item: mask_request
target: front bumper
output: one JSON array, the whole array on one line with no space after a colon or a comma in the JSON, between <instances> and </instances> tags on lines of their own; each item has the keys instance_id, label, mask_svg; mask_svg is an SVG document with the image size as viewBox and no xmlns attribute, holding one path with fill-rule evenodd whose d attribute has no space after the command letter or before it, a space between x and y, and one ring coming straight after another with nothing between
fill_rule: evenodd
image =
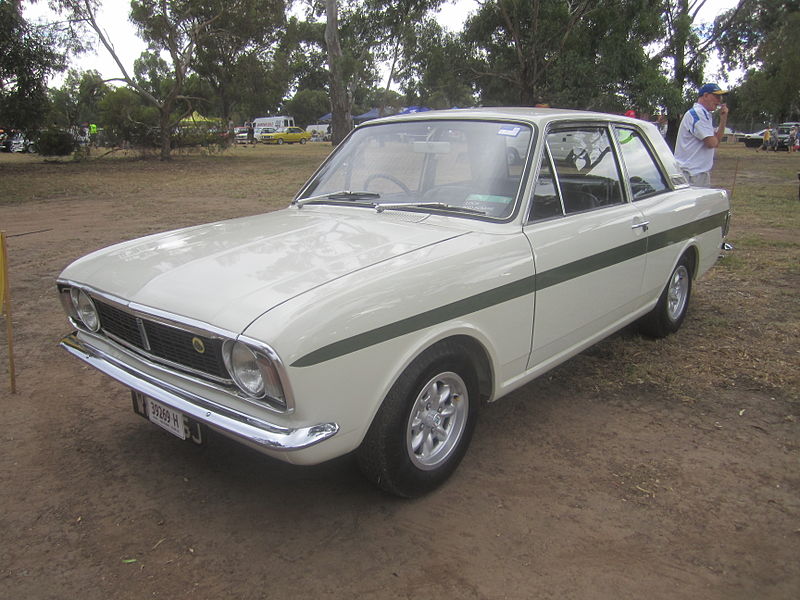
<instances>
[{"instance_id":1,"label":"front bumper","mask_svg":"<svg viewBox=\"0 0 800 600\"><path fill-rule=\"evenodd\" d=\"M335 423L323 423L301 428L291 428L280 426L220 405L207 399L159 380L123 362L103 351L85 343L73 332L62 339L59 345L70 353L126 386L167 405L204 424L230 438L270 454L276 451L292 451L307 448L330 438L338 432L339 426Z\"/></svg>"}]
</instances>

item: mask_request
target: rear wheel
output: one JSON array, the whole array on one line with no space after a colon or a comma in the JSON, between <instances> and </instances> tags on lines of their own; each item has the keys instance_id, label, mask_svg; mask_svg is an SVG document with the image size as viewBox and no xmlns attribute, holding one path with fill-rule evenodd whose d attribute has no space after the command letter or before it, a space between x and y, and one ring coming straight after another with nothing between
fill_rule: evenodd
<instances>
[{"instance_id":1,"label":"rear wheel","mask_svg":"<svg viewBox=\"0 0 800 600\"><path fill-rule=\"evenodd\" d=\"M302 138L301 137L300 142L301 145L306 143L307 141L307 139L306 138Z\"/></svg>"},{"instance_id":2,"label":"rear wheel","mask_svg":"<svg viewBox=\"0 0 800 600\"><path fill-rule=\"evenodd\" d=\"M692 286L692 266L688 255L683 255L673 271L654 309L643 318L640 323L640 328L643 333L652 337L664 337L677 331L683 323L687 312Z\"/></svg>"},{"instance_id":3,"label":"rear wheel","mask_svg":"<svg viewBox=\"0 0 800 600\"><path fill-rule=\"evenodd\" d=\"M284 141L282 138L278 138L277 140L277 144L280 145L281 145L285 142Z\"/></svg>"},{"instance_id":4,"label":"rear wheel","mask_svg":"<svg viewBox=\"0 0 800 600\"><path fill-rule=\"evenodd\" d=\"M415 497L430 491L445 481L457 467L467 450L476 421L479 403L477 378L471 364L456 347L441 345L423 354L402 374L385 399L357 453L359 466L366 477L383 490L404 497Z\"/></svg>"}]
</instances>

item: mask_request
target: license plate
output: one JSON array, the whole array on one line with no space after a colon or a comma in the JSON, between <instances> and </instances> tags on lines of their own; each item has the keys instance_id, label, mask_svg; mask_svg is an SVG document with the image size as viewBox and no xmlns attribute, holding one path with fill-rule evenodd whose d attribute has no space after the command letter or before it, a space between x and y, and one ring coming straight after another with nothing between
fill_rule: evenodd
<instances>
[{"instance_id":1,"label":"license plate","mask_svg":"<svg viewBox=\"0 0 800 600\"><path fill-rule=\"evenodd\" d=\"M150 421L161 427L180 438L186 440L186 433L184 425L184 417L182 413L151 398L145 396L145 400L147 407L147 415Z\"/></svg>"}]
</instances>

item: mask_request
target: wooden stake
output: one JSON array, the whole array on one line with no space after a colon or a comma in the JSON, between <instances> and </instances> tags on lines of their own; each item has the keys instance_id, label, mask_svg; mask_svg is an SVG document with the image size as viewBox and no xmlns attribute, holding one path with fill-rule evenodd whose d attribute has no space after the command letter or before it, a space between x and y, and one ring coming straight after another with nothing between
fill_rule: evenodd
<instances>
[{"instance_id":1,"label":"wooden stake","mask_svg":"<svg viewBox=\"0 0 800 600\"><path fill-rule=\"evenodd\" d=\"M9 361L10 387L12 395L16 393L15 370L13 340L13 329L11 307L11 301L10 286L5 232L0 231L0 284L0 314L5 315Z\"/></svg>"}]
</instances>

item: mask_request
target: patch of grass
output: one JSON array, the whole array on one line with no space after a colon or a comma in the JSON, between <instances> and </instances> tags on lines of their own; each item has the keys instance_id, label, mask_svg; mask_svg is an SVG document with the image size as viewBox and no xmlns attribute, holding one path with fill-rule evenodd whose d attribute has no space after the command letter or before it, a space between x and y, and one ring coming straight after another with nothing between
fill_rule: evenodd
<instances>
[{"instance_id":1,"label":"patch of grass","mask_svg":"<svg viewBox=\"0 0 800 600\"><path fill-rule=\"evenodd\" d=\"M0 155L0 175L4 183L4 192L0 199L0 205L38 200L107 196L135 198L141 194L171 196L178 190L181 195L219 196L221 203L227 198L253 197L273 208L286 205L307 178L332 149L329 144L315 143L307 145L234 147L221 154L176 154L171 161L163 162L153 159L144 160L129 153L114 154L81 162L58 163L46 162L37 155Z\"/></svg>"}]
</instances>

